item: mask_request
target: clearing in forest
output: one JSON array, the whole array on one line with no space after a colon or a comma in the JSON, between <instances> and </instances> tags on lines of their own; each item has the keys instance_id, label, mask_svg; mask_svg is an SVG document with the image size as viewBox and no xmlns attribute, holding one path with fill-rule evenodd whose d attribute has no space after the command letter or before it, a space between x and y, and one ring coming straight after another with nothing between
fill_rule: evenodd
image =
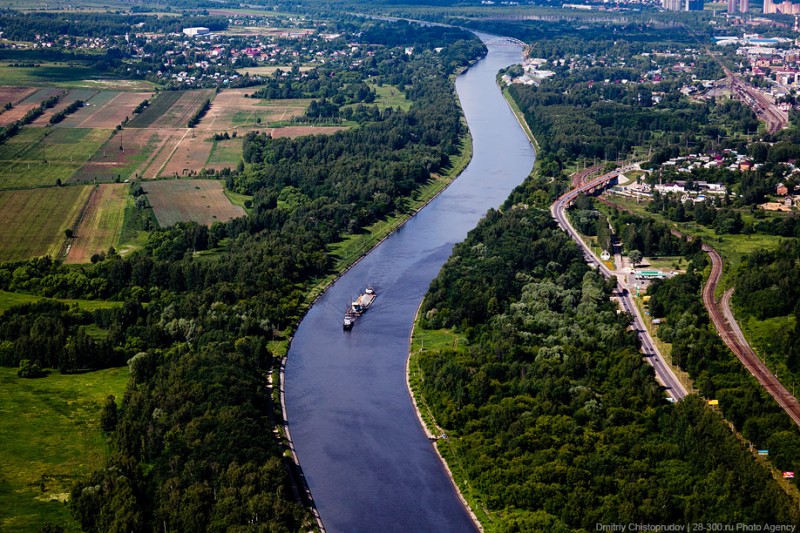
<instances>
[{"instance_id":1,"label":"clearing in forest","mask_svg":"<svg viewBox=\"0 0 800 533\"><path fill-rule=\"evenodd\" d=\"M244 209L231 203L224 193L222 182L217 180L164 180L160 181L143 182L142 186L147 195L148 200L161 227L167 227L177 223L193 221L203 225L209 226L217 221L222 222L245 215Z\"/></svg>"},{"instance_id":2,"label":"clearing in forest","mask_svg":"<svg viewBox=\"0 0 800 533\"><path fill-rule=\"evenodd\" d=\"M49 185L55 185L58 179L65 184L82 165L104 144L111 134L111 130L72 128L35 128L27 127L0 145L0 189Z\"/></svg>"},{"instance_id":3,"label":"clearing in forest","mask_svg":"<svg viewBox=\"0 0 800 533\"><path fill-rule=\"evenodd\" d=\"M55 258L59 257L66 240L65 230L72 227L89 195L91 186L71 186L9 191L0 191L0 261L22 260L47 255Z\"/></svg>"},{"instance_id":4,"label":"clearing in forest","mask_svg":"<svg viewBox=\"0 0 800 533\"><path fill-rule=\"evenodd\" d=\"M125 206L127 197L128 185L120 184L103 184L93 188L81 213L64 263L73 264L86 263L90 262L92 255L107 251L111 247L117 245L123 227Z\"/></svg>"}]
</instances>

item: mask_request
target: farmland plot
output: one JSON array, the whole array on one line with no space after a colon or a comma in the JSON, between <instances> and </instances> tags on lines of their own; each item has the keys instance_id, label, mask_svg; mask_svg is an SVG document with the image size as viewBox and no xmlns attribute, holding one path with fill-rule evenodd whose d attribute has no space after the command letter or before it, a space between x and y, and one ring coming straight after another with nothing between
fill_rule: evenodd
<instances>
[{"instance_id":1,"label":"farmland plot","mask_svg":"<svg viewBox=\"0 0 800 533\"><path fill-rule=\"evenodd\" d=\"M21 260L44 255L58 257L65 242L65 229L72 227L90 192L91 186L74 186L67 187L9 191L0 191L0 261Z\"/></svg>"},{"instance_id":2,"label":"farmland plot","mask_svg":"<svg viewBox=\"0 0 800 533\"><path fill-rule=\"evenodd\" d=\"M269 123L284 121L304 114L310 103L310 99L264 100L244 97L244 95L254 92L259 87L251 87L242 89L229 89L221 91L215 98L211 108L197 128L218 132L237 130L241 133L255 129L268 127Z\"/></svg>"},{"instance_id":3,"label":"farmland plot","mask_svg":"<svg viewBox=\"0 0 800 533\"><path fill-rule=\"evenodd\" d=\"M65 93L65 89L53 88L43 88L38 90L17 104L11 109L1 114L0 115L0 127L5 127L23 118L27 112L39 106L46 99Z\"/></svg>"},{"instance_id":4,"label":"farmland plot","mask_svg":"<svg viewBox=\"0 0 800 533\"><path fill-rule=\"evenodd\" d=\"M171 91L160 93L144 111L128 123L128 127L175 128L186 128L189 121L207 99L214 99L215 90L205 89L203 90Z\"/></svg>"},{"instance_id":5,"label":"farmland plot","mask_svg":"<svg viewBox=\"0 0 800 533\"><path fill-rule=\"evenodd\" d=\"M182 94L178 91L165 91L159 93L151 99L148 107L144 109L142 113L132 118L126 126L130 128L145 128L149 127L168 111L171 106L175 104Z\"/></svg>"},{"instance_id":6,"label":"farmland plot","mask_svg":"<svg viewBox=\"0 0 800 533\"><path fill-rule=\"evenodd\" d=\"M49 185L54 185L58 179L63 183L67 182L73 175L111 135L111 130L64 128L23 128L19 134L9 139L0 146L0 189Z\"/></svg>"},{"instance_id":7,"label":"farmland plot","mask_svg":"<svg viewBox=\"0 0 800 533\"><path fill-rule=\"evenodd\" d=\"M5 105L8 103L16 104L30 96L39 89L32 87L0 86L0 105Z\"/></svg>"},{"instance_id":8,"label":"farmland plot","mask_svg":"<svg viewBox=\"0 0 800 533\"><path fill-rule=\"evenodd\" d=\"M202 168L206 168L206 163L214 145L212 141L206 139L208 133L194 130L190 130L191 132L182 138L166 164L158 173L158 177L184 176L199 172ZM235 166L235 161L234 164L229 166Z\"/></svg>"},{"instance_id":9,"label":"farmland plot","mask_svg":"<svg viewBox=\"0 0 800 533\"><path fill-rule=\"evenodd\" d=\"M275 121L287 120L294 116L302 115L310 103L310 99L278 100L272 101L245 97L244 95L254 92L259 87L251 87L240 89L227 89L222 91L216 96L210 109L197 128L218 132L231 131L235 129L262 128Z\"/></svg>"},{"instance_id":10,"label":"farmland plot","mask_svg":"<svg viewBox=\"0 0 800 533\"><path fill-rule=\"evenodd\" d=\"M217 180L165 180L163 181L142 182L142 186L147 194L148 200L160 225L166 227L182 222L192 221L209 226L216 221L223 222L246 214L242 207L233 205L224 193L222 182Z\"/></svg>"},{"instance_id":11,"label":"farmland plot","mask_svg":"<svg viewBox=\"0 0 800 533\"><path fill-rule=\"evenodd\" d=\"M283 137L290 138L294 138L302 136L318 134L331 134L340 131L346 130L347 126L285 126L287 127L274 128L267 131L274 138L279 138Z\"/></svg>"},{"instance_id":12,"label":"farmland plot","mask_svg":"<svg viewBox=\"0 0 800 533\"><path fill-rule=\"evenodd\" d=\"M85 106L65 119L62 125L68 127L103 128L108 128L112 129L123 122L126 117L134 118L133 111L142 101L152 98L152 93L136 92L131 93L111 91L102 91L88 101Z\"/></svg>"},{"instance_id":13,"label":"farmland plot","mask_svg":"<svg viewBox=\"0 0 800 533\"><path fill-rule=\"evenodd\" d=\"M100 182L105 182L129 179L142 172L154 157L157 150L164 142L170 131L163 132L159 130L143 129L122 129L94 153L94 155L75 173L70 182L93 182L95 179Z\"/></svg>"},{"instance_id":14,"label":"farmland plot","mask_svg":"<svg viewBox=\"0 0 800 533\"><path fill-rule=\"evenodd\" d=\"M65 263L72 264L90 262L91 256L98 253L107 251L109 247L117 245L122 230L128 185L120 184L104 184L96 187L92 187L92 191L80 215L75 233L66 256Z\"/></svg>"},{"instance_id":15,"label":"farmland plot","mask_svg":"<svg viewBox=\"0 0 800 533\"><path fill-rule=\"evenodd\" d=\"M68 92L54 108L46 109L42 115L29 125L37 127L44 127L50 125L50 118L55 114L63 110L77 100L81 100L85 102L97 93L98 91L90 89L75 89Z\"/></svg>"},{"instance_id":16,"label":"farmland plot","mask_svg":"<svg viewBox=\"0 0 800 533\"><path fill-rule=\"evenodd\" d=\"M140 168L139 175L146 179L152 179L160 176L163 170L178 148L181 142L188 134L192 130L186 129L159 129L146 131L157 131L161 137L161 141L149 158Z\"/></svg>"}]
</instances>

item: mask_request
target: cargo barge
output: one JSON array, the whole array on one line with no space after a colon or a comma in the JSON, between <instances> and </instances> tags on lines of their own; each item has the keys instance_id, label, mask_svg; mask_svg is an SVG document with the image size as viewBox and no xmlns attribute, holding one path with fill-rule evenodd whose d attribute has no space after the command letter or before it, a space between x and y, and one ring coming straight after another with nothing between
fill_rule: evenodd
<instances>
[{"instance_id":1,"label":"cargo barge","mask_svg":"<svg viewBox=\"0 0 800 533\"><path fill-rule=\"evenodd\" d=\"M352 302L345 314L343 322L343 329L348 330L352 328L357 317L361 316L372 304L376 297L376 293L372 287L367 287L362 295Z\"/></svg>"}]
</instances>

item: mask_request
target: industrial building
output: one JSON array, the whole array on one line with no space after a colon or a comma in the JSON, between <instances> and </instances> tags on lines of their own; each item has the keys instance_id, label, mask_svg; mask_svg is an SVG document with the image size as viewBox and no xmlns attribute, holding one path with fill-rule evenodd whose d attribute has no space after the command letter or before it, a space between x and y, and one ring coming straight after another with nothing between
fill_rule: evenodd
<instances>
[{"instance_id":1,"label":"industrial building","mask_svg":"<svg viewBox=\"0 0 800 533\"><path fill-rule=\"evenodd\" d=\"M188 27L190 28L185 28L181 31L186 35L191 36L205 35L210 33L209 28L203 27Z\"/></svg>"}]
</instances>

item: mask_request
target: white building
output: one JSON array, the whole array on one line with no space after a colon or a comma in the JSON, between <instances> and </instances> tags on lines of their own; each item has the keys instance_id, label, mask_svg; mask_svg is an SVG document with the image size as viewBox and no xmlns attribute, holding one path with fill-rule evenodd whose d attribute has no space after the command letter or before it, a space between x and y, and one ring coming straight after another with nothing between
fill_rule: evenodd
<instances>
[{"instance_id":1,"label":"white building","mask_svg":"<svg viewBox=\"0 0 800 533\"><path fill-rule=\"evenodd\" d=\"M185 35L192 36L205 35L210 33L209 28L203 27L189 27L182 30Z\"/></svg>"}]
</instances>

